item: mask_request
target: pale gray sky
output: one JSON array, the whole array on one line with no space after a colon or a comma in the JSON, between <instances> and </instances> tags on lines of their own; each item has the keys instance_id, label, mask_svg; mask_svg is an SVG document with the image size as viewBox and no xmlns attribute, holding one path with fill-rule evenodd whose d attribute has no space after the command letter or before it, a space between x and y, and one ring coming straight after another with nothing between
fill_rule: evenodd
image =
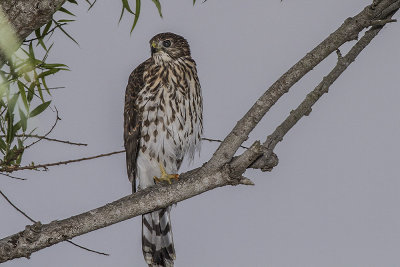
<instances>
[{"instance_id":1,"label":"pale gray sky","mask_svg":"<svg viewBox=\"0 0 400 267\"><path fill-rule=\"evenodd\" d=\"M171 213L177 255L176 266L208 266L335 267L398 266L400 262L400 181L398 172L400 143L399 98L400 26L395 23L387 26L331 88L329 93L320 100L309 117L301 120L275 149L281 162L270 174L252 170L245 174L256 182L254 187L226 187L214 190L178 204ZM117 26L120 9L119 1L100 1L87 13L84 4L73 9L78 19L66 29L81 43L79 48L60 33L55 34L55 45L50 59L68 64L73 71L58 74L51 81L51 85L63 85L67 88L54 92L54 102L62 118L51 137L89 143L88 148L72 147L44 142L26 153L25 162L47 162L81 157L123 149L122 132L124 91L130 72L149 56L148 40L158 32L171 31L185 36L191 45L193 57L197 62L204 100L205 137L223 138L253 103L278 77L335 29L348 17L358 13L367 2L360 0L249 1L229 0L209 0L203 5L200 0L194 8L189 0L162 1L164 19L160 19L152 1L143 1L141 16L132 36L128 34L133 17L126 16ZM34 218L44 223L74 215L108 203L130 193L130 185L126 176L124 154L55 168L45 172L26 172L18 175L30 179L24 183L0 177L0 187L18 206ZM56 245L33 254L30 260L18 259L2 264L9 267L145 266L140 247L140 218L136 218L72 239L90 248L111 253L110 258L86 252L67 243ZM297 84L271 110L252 134L248 144L257 139L264 140L274 129L335 64L336 56L332 55ZM0 234L4 237L23 229L29 222L0 198ZM200 165L210 157L218 145L204 142L201 155L190 168ZM55 114L46 114L38 122L44 131Z\"/></svg>"}]
</instances>

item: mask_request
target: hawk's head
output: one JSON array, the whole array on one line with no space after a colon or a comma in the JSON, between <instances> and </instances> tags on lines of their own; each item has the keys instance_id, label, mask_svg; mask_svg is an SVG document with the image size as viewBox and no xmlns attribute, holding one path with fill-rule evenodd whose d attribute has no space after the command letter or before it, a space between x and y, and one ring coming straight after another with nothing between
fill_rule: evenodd
<instances>
[{"instance_id":1,"label":"hawk's head","mask_svg":"<svg viewBox=\"0 0 400 267\"><path fill-rule=\"evenodd\" d=\"M151 52L152 56L155 61L160 63L165 62L172 61L182 57L190 56L190 50L188 42L183 37L173 33L168 32L166 33L161 33L156 35L150 40Z\"/></svg>"}]
</instances>

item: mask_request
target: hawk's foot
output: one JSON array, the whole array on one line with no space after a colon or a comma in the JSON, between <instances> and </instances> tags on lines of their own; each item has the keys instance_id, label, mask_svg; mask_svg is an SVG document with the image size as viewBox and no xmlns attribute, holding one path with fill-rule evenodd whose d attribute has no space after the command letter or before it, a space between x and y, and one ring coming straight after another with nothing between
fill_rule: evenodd
<instances>
[{"instance_id":1,"label":"hawk's foot","mask_svg":"<svg viewBox=\"0 0 400 267\"><path fill-rule=\"evenodd\" d=\"M163 165L161 164L159 164L161 173L160 177L153 176L156 183L159 182L166 181L170 184L172 183L171 180L173 179L178 180L179 178L179 174L168 174L165 169Z\"/></svg>"}]
</instances>

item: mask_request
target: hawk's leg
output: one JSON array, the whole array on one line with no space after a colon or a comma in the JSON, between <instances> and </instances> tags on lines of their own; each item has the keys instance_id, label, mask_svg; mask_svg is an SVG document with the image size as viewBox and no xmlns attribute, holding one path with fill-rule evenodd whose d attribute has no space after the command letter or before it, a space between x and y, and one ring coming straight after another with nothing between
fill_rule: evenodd
<instances>
[{"instance_id":1,"label":"hawk's leg","mask_svg":"<svg viewBox=\"0 0 400 267\"><path fill-rule=\"evenodd\" d=\"M159 163L159 165L161 173L160 177L158 177L154 176L154 178L155 182L159 182L166 181L170 184L172 183L171 180L172 179L178 180L179 178L179 174L168 174L165 169L163 165Z\"/></svg>"}]
</instances>

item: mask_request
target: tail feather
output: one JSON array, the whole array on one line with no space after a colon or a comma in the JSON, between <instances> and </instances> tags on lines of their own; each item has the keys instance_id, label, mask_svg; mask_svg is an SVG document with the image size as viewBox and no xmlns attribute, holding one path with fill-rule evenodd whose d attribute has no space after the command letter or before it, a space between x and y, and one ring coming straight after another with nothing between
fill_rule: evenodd
<instances>
[{"instance_id":1,"label":"tail feather","mask_svg":"<svg viewBox=\"0 0 400 267\"><path fill-rule=\"evenodd\" d=\"M142 246L144 257L147 263L151 267L174 267L175 252L174 248L171 224L170 219L170 207L149 213L142 216Z\"/></svg>"}]
</instances>

